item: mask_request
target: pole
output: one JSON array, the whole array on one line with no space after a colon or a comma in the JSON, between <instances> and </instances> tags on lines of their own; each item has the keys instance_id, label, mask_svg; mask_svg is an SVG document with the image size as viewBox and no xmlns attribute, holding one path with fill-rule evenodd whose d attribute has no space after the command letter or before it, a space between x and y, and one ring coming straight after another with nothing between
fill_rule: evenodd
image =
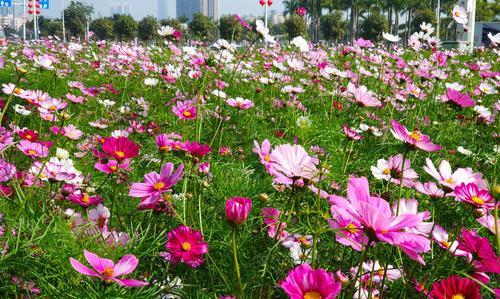
<instances>
[{"instance_id":1,"label":"pole","mask_svg":"<svg viewBox=\"0 0 500 299\"><path fill-rule=\"evenodd\" d=\"M23 0L23 4L22 2L23 8L23 41L27 40L26 39L26 24L27 20L26 11L26 0Z\"/></svg>"},{"instance_id":2,"label":"pole","mask_svg":"<svg viewBox=\"0 0 500 299\"><path fill-rule=\"evenodd\" d=\"M440 35L440 23L441 5L441 0L437 0L437 19L436 34L436 38L439 39Z\"/></svg>"},{"instance_id":3,"label":"pole","mask_svg":"<svg viewBox=\"0 0 500 299\"><path fill-rule=\"evenodd\" d=\"M63 43L67 42L66 41L65 26L64 5L64 0L61 0L61 7L62 23L62 29L63 39Z\"/></svg>"},{"instance_id":4,"label":"pole","mask_svg":"<svg viewBox=\"0 0 500 299\"><path fill-rule=\"evenodd\" d=\"M467 5L467 10L469 14L469 25L468 40L469 52L473 53L474 45L475 25L476 5L476 0L468 0Z\"/></svg>"},{"instance_id":5,"label":"pole","mask_svg":"<svg viewBox=\"0 0 500 299\"><path fill-rule=\"evenodd\" d=\"M268 28L268 0L266 0L265 5L265 28Z\"/></svg>"}]
</instances>

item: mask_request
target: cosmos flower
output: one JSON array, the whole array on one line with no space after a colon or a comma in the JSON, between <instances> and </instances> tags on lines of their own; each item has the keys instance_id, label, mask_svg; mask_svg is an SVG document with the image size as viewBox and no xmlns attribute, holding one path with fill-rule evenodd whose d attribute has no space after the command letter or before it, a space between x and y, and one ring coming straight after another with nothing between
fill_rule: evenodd
<instances>
[{"instance_id":1,"label":"cosmos flower","mask_svg":"<svg viewBox=\"0 0 500 299\"><path fill-rule=\"evenodd\" d=\"M442 280L433 283L429 296L430 299L480 299L482 298L479 284L472 280L467 278L463 278L455 275Z\"/></svg>"},{"instance_id":2,"label":"cosmos flower","mask_svg":"<svg viewBox=\"0 0 500 299\"><path fill-rule=\"evenodd\" d=\"M390 42L396 43L400 41L401 38L399 36L390 34L390 33L383 32L382 34L383 38Z\"/></svg>"},{"instance_id":3,"label":"cosmos flower","mask_svg":"<svg viewBox=\"0 0 500 299\"><path fill-rule=\"evenodd\" d=\"M497 227L500 231L500 218L498 221L497 219L497 224L495 226L495 217L492 215L486 214L481 217L477 219L476 220L482 225L488 229L494 234L497 234Z\"/></svg>"},{"instance_id":4,"label":"cosmos flower","mask_svg":"<svg viewBox=\"0 0 500 299\"><path fill-rule=\"evenodd\" d=\"M454 189L455 199L460 202L465 202L470 204L477 208L481 208L483 209L490 210L494 209L495 205L495 198L485 189L479 189L477 185L473 183L467 184L463 183Z\"/></svg>"},{"instance_id":5,"label":"cosmos flower","mask_svg":"<svg viewBox=\"0 0 500 299\"><path fill-rule=\"evenodd\" d=\"M144 183L133 183L129 191L129 196L134 197L141 198L145 199L146 202L143 201L142 204L149 204L155 202L162 193L171 191L171 187L172 187L182 178L183 174L184 164L181 164L174 173L174 166L172 162L168 162L163 165L159 174L156 172L152 172L144 176Z\"/></svg>"},{"instance_id":6,"label":"cosmos flower","mask_svg":"<svg viewBox=\"0 0 500 299\"><path fill-rule=\"evenodd\" d=\"M412 187L415 180L419 177L417 173L411 168L411 163L409 159L405 159L404 164L404 169L402 169L403 165L403 157L402 153L388 158L388 160L380 159L377 162L377 166L371 166L371 170L374 177L380 180L385 180L393 183L399 185L401 181L405 187Z\"/></svg>"},{"instance_id":7,"label":"cosmos flower","mask_svg":"<svg viewBox=\"0 0 500 299\"><path fill-rule=\"evenodd\" d=\"M427 135L423 134L417 130L411 132L401 124L395 120L391 120L392 127L391 131L394 137L414 149L419 148L423 150L428 152L432 152L437 151L442 149L442 147L433 143Z\"/></svg>"},{"instance_id":8,"label":"cosmos flower","mask_svg":"<svg viewBox=\"0 0 500 299\"><path fill-rule=\"evenodd\" d=\"M227 104L230 106L235 107L241 110L245 110L250 108L254 106L254 104L251 100L240 98L242 97L236 97L235 99L231 98L226 100L226 104Z\"/></svg>"},{"instance_id":9,"label":"cosmos flower","mask_svg":"<svg viewBox=\"0 0 500 299\"><path fill-rule=\"evenodd\" d=\"M0 182L6 182L13 178L15 175L17 170L16 169L15 165L12 164L2 159L0 159Z\"/></svg>"},{"instance_id":10,"label":"cosmos flower","mask_svg":"<svg viewBox=\"0 0 500 299\"><path fill-rule=\"evenodd\" d=\"M105 139L105 140L102 146L102 150L108 155L114 158L119 161L123 161L124 160L133 158L137 156L139 152L139 147L137 144L125 137L121 137L117 138L113 137L109 137Z\"/></svg>"},{"instance_id":11,"label":"cosmos flower","mask_svg":"<svg viewBox=\"0 0 500 299\"><path fill-rule=\"evenodd\" d=\"M466 9L458 5L455 5L452 10L452 16L455 21L456 22L460 24L465 25L468 23L468 17Z\"/></svg>"},{"instance_id":12,"label":"cosmos flower","mask_svg":"<svg viewBox=\"0 0 500 299\"><path fill-rule=\"evenodd\" d=\"M180 226L167 233L167 242L165 246L167 251L159 254L167 260L175 264L180 262L184 263L193 268L197 268L205 262L203 257L208 251L208 244L203 240L203 236L200 231L194 230L187 226Z\"/></svg>"},{"instance_id":13,"label":"cosmos flower","mask_svg":"<svg viewBox=\"0 0 500 299\"><path fill-rule=\"evenodd\" d=\"M441 97L442 101L451 103L457 107L461 108L465 108L474 106L476 104L474 100L468 95L465 93L461 93L451 88L448 88L444 96Z\"/></svg>"},{"instance_id":14,"label":"cosmos flower","mask_svg":"<svg viewBox=\"0 0 500 299\"><path fill-rule=\"evenodd\" d=\"M172 111L179 119L184 120L189 120L196 119L196 104L195 102L190 100L185 100L187 101L177 101L175 106L172 107Z\"/></svg>"},{"instance_id":15,"label":"cosmos flower","mask_svg":"<svg viewBox=\"0 0 500 299\"><path fill-rule=\"evenodd\" d=\"M211 152L211 147L205 144L201 144L195 141L186 141L184 144L184 150L193 156L198 157L203 157L209 153Z\"/></svg>"},{"instance_id":16,"label":"cosmos flower","mask_svg":"<svg viewBox=\"0 0 500 299\"><path fill-rule=\"evenodd\" d=\"M352 95L356 104L362 107L381 107L382 103L377 99L373 93L373 92L369 91L366 86L361 86L357 87L351 83L347 86L347 89Z\"/></svg>"},{"instance_id":17,"label":"cosmos flower","mask_svg":"<svg viewBox=\"0 0 500 299\"><path fill-rule=\"evenodd\" d=\"M280 284L280 286L289 297L291 299L315 299L319 298L326 299L332 299L337 297L341 290L341 283L335 281L333 273L327 272L323 269L313 269L307 263L302 265L298 266L288 273L288 275Z\"/></svg>"},{"instance_id":18,"label":"cosmos flower","mask_svg":"<svg viewBox=\"0 0 500 299\"><path fill-rule=\"evenodd\" d=\"M359 134L353 129L349 127L345 124L343 125L343 129L347 139L350 140L360 140L364 138L363 136Z\"/></svg>"},{"instance_id":19,"label":"cosmos flower","mask_svg":"<svg viewBox=\"0 0 500 299\"><path fill-rule=\"evenodd\" d=\"M44 145L40 143L35 142L31 142L27 140L21 140L16 146L18 149L26 155L35 158L40 158L47 157L48 153L48 148Z\"/></svg>"},{"instance_id":20,"label":"cosmos flower","mask_svg":"<svg viewBox=\"0 0 500 299\"><path fill-rule=\"evenodd\" d=\"M469 253L472 257L472 265L477 272L488 272L498 274L500 274L500 261L499 257L495 253L495 252L487 238L480 237L475 230L470 230L462 229L461 238L458 240L459 244L458 249Z\"/></svg>"},{"instance_id":21,"label":"cosmos flower","mask_svg":"<svg viewBox=\"0 0 500 299\"><path fill-rule=\"evenodd\" d=\"M239 197L235 197L227 200L226 202L226 206L225 210L226 214L226 219L230 222L235 225L240 225L246 221L250 212L252 206L252 202L250 198Z\"/></svg>"},{"instance_id":22,"label":"cosmos flower","mask_svg":"<svg viewBox=\"0 0 500 299\"><path fill-rule=\"evenodd\" d=\"M438 244L438 246L444 249L449 251L452 254L456 256L463 256L467 257L470 255L468 252L458 249L458 245L459 245L458 241L454 240L451 239L448 233L444 228L437 224L436 223L432 231L432 237L434 241Z\"/></svg>"},{"instance_id":23,"label":"cosmos flower","mask_svg":"<svg viewBox=\"0 0 500 299\"><path fill-rule=\"evenodd\" d=\"M77 191L69 196L68 199L72 202L77 204L81 206L88 207L96 205L102 202L102 197L98 195L89 195L88 193L81 191Z\"/></svg>"},{"instance_id":24,"label":"cosmos flower","mask_svg":"<svg viewBox=\"0 0 500 299\"><path fill-rule=\"evenodd\" d=\"M111 259L101 258L95 254L84 249L84 254L86 260L91 265L93 269L89 268L73 258L70 258L71 266L78 272L85 275L99 278L108 283L115 282L126 287L141 287L149 284L140 280L117 278L120 276L127 275L134 271L138 264L138 260L134 255L128 254L122 257L115 265Z\"/></svg>"},{"instance_id":25,"label":"cosmos flower","mask_svg":"<svg viewBox=\"0 0 500 299\"><path fill-rule=\"evenodd\" d=\"M318 159L310 156L309 155L302 146L296 144L292 145L288 144L280 145L274 148L270 154L271 170L272 174L275 176L275 182L283 184L291 184L295 180L303 179L314 180L318 179L319 172L317 168L319 161Z\"/></svg>"}]
</instances>

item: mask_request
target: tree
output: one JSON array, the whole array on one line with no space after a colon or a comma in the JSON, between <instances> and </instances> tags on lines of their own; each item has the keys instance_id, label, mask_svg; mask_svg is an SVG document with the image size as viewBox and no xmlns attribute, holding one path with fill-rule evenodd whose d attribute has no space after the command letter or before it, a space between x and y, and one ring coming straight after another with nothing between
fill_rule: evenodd
<instances>
[{"instance_id":1,"label":"tree","mask_svg":"<svg viewBox=\"0 0 500 299\"><path fill-rule=\"evenodd\" d=\"M136 36L136 33L138 25L136 21L129 15L114 15L113 18L114 23L113 30L114 33L118 39L123 40L127 40L131 39Z\"/></svg>"},{"instance_id":2,"label":"tree","mask_svg":"<svg viewBox=\"0 0 500 299\"><path fill-rule=\"evenodd\" d=\"M229 41L240 41L242 40L245 29L236 19L234 15L227 15L221 17L219 23L219 30L221 38L225 39Z\"/></svg>"},{"instance_id":3,"label":"tree","mask_svg":"<svg viewBox=\"0 0 500 299\"><path fill-rule=\"evenodd\" d=\"M485 22L499 21L500 19L500 2L496 1L478 0L476 6L476 21Z\"/></svg>"},{"instance_id":4,"label":"tree","mask_svg":"<svg viewBox=\"0 0 500 299\"><path fill-rule=\"evenodd\" d=\"M321 21L320 26L324 39L328 41L337 41L345 37L346 30L347 26L347 22L342 19L342 13L336 10L335 12L321 17Z\"/></svg>"},{"instance_id":5,"label":"tree","mask_svg":"<svg viewBox=\"0 0 500 299\"><path fill-rule=\"evenodd\" d=\"M307 34L307 24L304 18L298 15L292 15L287 19L285 20L284 25L289 40L293 39L294 37L301 36L305 37Z\"/></svg>"},{"instance_id":6,"label":"tree","mask_svg":"<svg viewBox=\"0 0 500 299\"><path fill-rule=\"evenodd\" d=\"M215 22L208 17L200 13L194 15L192 20L189 24L189 29L192 36L197 39L206 41L214 39L217 27Z\"/></svg>"},{"instance_id":7,"label":"tree","mask_svg":"<svg viewBox=\"0 0 500 299\"><path fill-rule=\"evenodd\" d=\"M159 27L158 22L156 18L152 16L146 16L139 22L138 27L138 35L141 40L146 41L150 41L154 39L157 35L157 31Z\"/></svg>"},{"instance_id":8,"label":"tree","mask_svg":"<svg viewBox=\"0 0 500 299\"><path fill-rule=\"evenodd\" d=\"M64 10L65 24L67 30L69 34L76 37L83 35L85 31L87 25L87 21L89 21L92 14L94 10L92 6L83 3L78 1L71 1L70 5Z\"/></svg>"},{"instance_id":9,"label":"tree","mask_svg":"<svg viewBox=\"0 0 500 299\"><path fill-rule=\"evenodd\" d=\"M361 25L360 29L360 33L361 37L375 41L381 41L382 32L386 32L388 28L387 23L387 18L378 11L374 11L368 16L364 20Z\"/></svg>"},{"instance_id":10,"label":"tree","mask_svg":"<svg viewBox=\"0 0 500 299\"><path fill-rule=\"evenodd\" d=\"M101 18L94 20L90 25L90 30L94 32L95 36L100 40L110 40L114 38L113 26L114 26L113 20L110 18Z\"/></svg>"}]
</instances>

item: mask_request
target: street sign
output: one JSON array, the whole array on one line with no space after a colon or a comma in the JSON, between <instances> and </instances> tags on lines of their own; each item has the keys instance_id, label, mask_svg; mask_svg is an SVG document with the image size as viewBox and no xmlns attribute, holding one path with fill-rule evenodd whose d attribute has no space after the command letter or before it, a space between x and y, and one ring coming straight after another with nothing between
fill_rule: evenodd
<instances>
[{"instance_id":1,"label":"street sign","mask_svg":"<svg viewBox=\"0 0 500 299\"><path fill-rule=\"evenodd\" d=\"M41 5L41 9L49 9L49 0L40 0L39 3Z\"/></svg>"},{"instance_id":2,"label":"street sign","mask_svg":"<svg viewBox=\"0 0 500 299\"><path fill-rule=\"evenodd\" d=\"M12 5L12 0L0 0L0 7L11 7Z\"/></svg>"}]
</instances>

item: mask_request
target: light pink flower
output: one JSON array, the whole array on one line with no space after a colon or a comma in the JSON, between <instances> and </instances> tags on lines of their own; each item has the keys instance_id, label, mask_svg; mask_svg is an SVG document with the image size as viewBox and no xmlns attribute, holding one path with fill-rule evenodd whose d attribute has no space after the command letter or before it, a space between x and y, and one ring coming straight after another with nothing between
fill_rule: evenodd
<instances>
[{"instance_id":1,"label":"light pink flower","mask_svg":"<svg viewBox=\"0 0 500 299\"><path fill-rule=\"evenodd\" d=\"M235 107L239 109L244 110L248 109L254 106L254 104L251 100L240 98L242 97L236 97L235 99L231 98L226 100L226 104L227 104L230 106Z\"/></svg>"},{"instance_id":2,"label":"light pink flower","mask_svg":"<svg viewBox=\"0 0 500 299\"><path fill-rule=\"evenodd\" d=\"M414 149L419 148L423 150L428 152L432 152L437 151L442 149L442 147L433 143L427 135L423 134L417 130L411 132L405 127L395 120L392 120L391 123L392 127L391 131L394 137Z\"/></svg>"}]
</instances>

